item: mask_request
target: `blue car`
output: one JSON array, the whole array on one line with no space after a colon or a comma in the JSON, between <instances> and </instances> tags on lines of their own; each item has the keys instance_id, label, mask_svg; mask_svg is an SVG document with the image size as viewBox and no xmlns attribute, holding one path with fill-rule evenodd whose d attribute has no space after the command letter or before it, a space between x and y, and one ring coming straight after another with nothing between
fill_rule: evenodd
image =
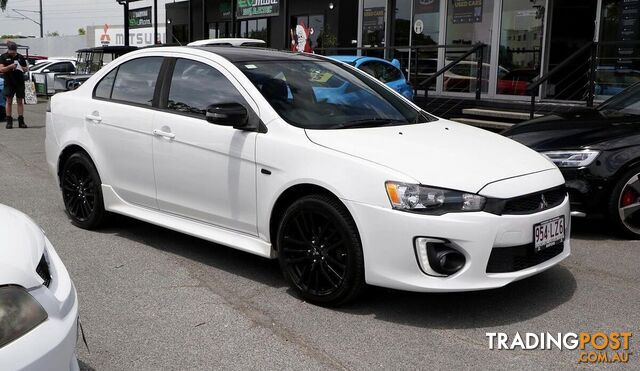
<instances>
[{"instance_id":1,"label":"blue car","mask_svg":"<svg viewBox=\"0 0 640 371\"><path fill-rule=\"evenodd\" d=\"M405 76L401 70L400 66L400 62L396 59L390 62L384 59L364 56L340 55L338 56L329 56L329 58L349 64L378 79L408 99L413 101L413 88L407 81Z\"/></svg>"}]
</instances>

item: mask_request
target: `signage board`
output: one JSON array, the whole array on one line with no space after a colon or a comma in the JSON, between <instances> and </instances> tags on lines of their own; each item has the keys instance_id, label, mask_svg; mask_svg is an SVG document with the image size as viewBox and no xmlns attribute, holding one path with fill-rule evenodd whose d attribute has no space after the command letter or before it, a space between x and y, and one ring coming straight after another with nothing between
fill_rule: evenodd
<instances>
[{"instance_id":1,"label":"signage board","mask_svg":"<svg viewBox=\"0 0 640 371\"><path fill-rule=\"evenodd\" d=\"M130 29L143 28L152 27L152 7L145 7L143 8L129 10L128 20Z\"/></svg>"},{"instance_id":2,"label":"signage board","mask_svg":"<svg viewBox=\"0 0 640 371\"><path fill-rule=\"evenodd\" d=\"M476 23L482 23L483 9L483 0L452 0L453 11L452 20L453 24Z\"/></svg>"},{"instance_id":3,"label":"signage board","mask_svg":"<svg viewBox=\"0 0 640 371\"><path fill-rule=\"evenodd\" d=\"M277 16L279 15L280 5L280 0L237 0L237 8L236 17L239 19L253 18Z\"/></svg>"}]
</instances>

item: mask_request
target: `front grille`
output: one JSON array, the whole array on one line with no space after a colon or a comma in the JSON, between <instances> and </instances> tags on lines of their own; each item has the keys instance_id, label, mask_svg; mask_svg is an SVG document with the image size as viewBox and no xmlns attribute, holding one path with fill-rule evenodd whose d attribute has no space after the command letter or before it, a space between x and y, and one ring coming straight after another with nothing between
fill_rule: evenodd
<instances>
[{"instance_id":1,"label":"front grille","mask_svg":"<svg viewBox=\"0 0 640 371\"><path fill-rule=\"evenodd\" d=\"M512 247L496 248L492 250L486 271L488 273L504 273L515 272L529 268L543 263L557 256L563 252L564 248L563 242L535 253L534 243L530 244Z\"/></svg>"},{"instance_id":2,"label":"front grille","mask_svg":"<svg viewBox=\"0 0 640 371\"><path fill-rule=\"evenodd\" d=\"M552 189L532 194L511 199L505 201L501 214L512 215L518 215L529 214L538 212L559 206L565 199L567 195L566 187L558 187Z\"/></svg>"},{"instance_id":3,"label":"front grille","mask_svg":"<svg viewBox=\"0 0 640 371\"><path fill-rule=\"evenodd\" d=\"M51 282L51 276L48 264L45 258L44 253L39 263L36 268L36 272L44 281L43 285L47 287L49 287L49 286Z\"/></svg>"}]
</instances>

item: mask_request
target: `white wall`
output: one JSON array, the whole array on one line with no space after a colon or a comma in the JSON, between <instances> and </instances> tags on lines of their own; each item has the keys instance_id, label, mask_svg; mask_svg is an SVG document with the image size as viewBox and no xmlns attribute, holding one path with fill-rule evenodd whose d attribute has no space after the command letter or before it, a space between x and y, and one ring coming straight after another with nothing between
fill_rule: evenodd
<instances>
[{"instance_id":1,"label":"white wall","mask_svg":"<svg viewBox=\"0 0 640 371\"><path fill-rule=\"evenodd\" d=\"M64 36L39 38L15 39L16 43L29 46L29 55L40 55L50 57L76 57L76 50L92 46L88 44L88 37L86 36Z\"/></svg>"}]
</instances>

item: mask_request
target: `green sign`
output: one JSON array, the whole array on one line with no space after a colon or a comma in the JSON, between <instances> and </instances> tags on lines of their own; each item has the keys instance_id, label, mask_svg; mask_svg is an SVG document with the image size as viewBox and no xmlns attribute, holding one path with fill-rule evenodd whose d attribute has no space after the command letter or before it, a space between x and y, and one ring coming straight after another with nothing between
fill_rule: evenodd
<instances>
[{"instance_id":1,"label":"green sign","mask_svg":"<svg viewBox=\"0 0 640 371\"><path fill-rule=\"evenodd\" d=\"M280 0L238 0L237 5L237 19L264 17L279 16L279 10Z\"/></svg>"}]
</instances>

